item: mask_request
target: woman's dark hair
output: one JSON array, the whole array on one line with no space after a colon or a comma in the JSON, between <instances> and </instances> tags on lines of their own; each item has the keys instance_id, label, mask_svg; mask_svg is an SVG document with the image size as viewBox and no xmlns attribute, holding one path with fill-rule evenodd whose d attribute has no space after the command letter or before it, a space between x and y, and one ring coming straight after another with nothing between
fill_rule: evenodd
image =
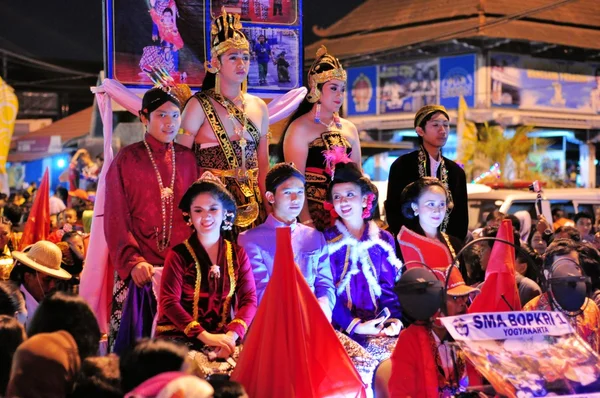
<instances>
[{"instance_id":1,"label":"woman's dark hair","mask_svg":"<svg viewBox=\"0 0 600 398\"><path fill-rule=\"evenodd\" d=\"M119 357L113 354L103 357L88 357L81 363L81 368L76 381L74 390L70 397L71 398L118 398L124 395L121 389L121 381L119 367Z\"/></svg>"},{"instance_id":2,"label":"woman's dark hair","mask_svg":"<svg viewBox=\"0 0 600 398\"><path fill-rule=\"evenodd\" d=\"M580 245L578 250L579 254L579 262L584 271L586 275L590 277L592 282L592 288L595 290L600 288L600 254L596 248L590 243L585 242Z\"/></svg>"},{"instance_id":3,"label":"woman's dark hair","mask_svg":"<svg viewBox=\"0 0 600 398\"><path fill-rule=\"evenodd\" d=\"M65 330L72 335L77 344L80 357L82 361L87 357L97 355L99 348L100 332L97 321L91 309L85 300L80 297L57 291L44 298L37 309L28 327L27 333L30 337L40 333L49 333L61 330Z\"/></svg>"},{"instance_id":4,"label":"woman's dark hair","mask_svg":"<svg viewBox=\"0 0 600 398\"><path fill-rule=\"evenodd\" d=\"M374 194L370 215L364 219L367 220L371 220L376 210L378 202L378 189L362 172L359 166L353 162L347 163L338 163L335 167L333 178L328 187L327 194L327 200L332 203L332 190L335 185L341 183L353 183L359 185L362 195Z\"/></svg>"},{"instance_id":5,"label":"woman's dark hair","mask_svg":"<svg viewBox=\"0 0 600 398\"><path fill-rule=\"evenodd\" d=\"M433 186L441 187L446 194L447 207L451 208L453 205L449 198L448 192L440 180L434 177L423 177L407 185L402 192L400 202L402 214L409 220L416 219L412 205L418 203L418 200L425 190Z\"/></svg>"},{"instance_id":6,"label":"woman's dark hair","mask_svg":"<svg viewBox=\"0 0 600 398\"><path fill-rule=\"evenodd\" d=\"M26 307L25 306L25 301L22 293L17 285L11 281L0 281L0 315L6 315L14 317L16 312L24 312Z\"/></svg>"},{"instance_id":7,"label":"woman's dark hair","mask_svg":"<svg viewBox=\"0 0 600 398\"><path fill-rule=\"evenodd\" d=\"M135 346L123 354L120 361L121 388L124 393L130 392L139 385L152 377L165 372L182 370L181 369L187 355L187 348L175 344L165 340L160 340L142 339Z\"/></svg>"},{"instance_id":8,"label":"woman's dark hair","mask_svg":"<svg viewBox=\"0 0 600 398\"><path fill-rule=\"evenodd\" d=\"M8 383L14 354L17 348L26 338L25 332L23 327L13 316L5 315L0 315L0 340L3 344L0 344L0 392L5 393Z\"/></svg>"},{"instance_id":9,"label":"woman's dark hair","mask_svg":"<svg viewBox=\"0 0 600 398\"><path fill-rule=\"evenodd\" d=\"M178 207L184 214L184 218L187 223L190 219L191 204L197 196L204 193L209 193L222 203L224 213L225 212L233 213L232 222L235 218L237 208L235 200L231 193L223 186L215 182L204 180L198 180L191 185L182 197Z\"/></svg>"},{"instance_id":10,"label":"woman's dark hair","mask_svg":"<svg viewBox=\"0 0 600 398\"><path fill-rule=\"evenodd\" d=\"M525 272L524 276L530 279L539 284L541 283L540 277L538 272L542 267L542 258L535 250L531 248L529 244L522 244L521 247L522 251L516 251L517 260L521 262L527 264L527 268ZM535 269L531 267L527 261L527 257L531 258L536 265Z\"/></svg>"},{"instance_id":11,"label":"woman's dark hair","mask_svg":"<svg viewBox=\"0 0 600 398\"><path fill-rule=\"evenodd\" d=\"M72 232L67 232L62 236L61 241L64 242L68 242L69 240L70 239L76 236L79 236L79 232L75 231L70 231Z\"/></svg>"},{"instance_id":12,"label":"woman's dark hair","mask_svg":"<svg viewBox=\"0 0 600 398\"><path fill-rule=\"evenodd\" d=\"M163 15L168 12L169 13L172 15L173 15L173 10L172 12L171 8L167 7L163 10L163 14L162 12Z\"/></svg>"}]
</instances>

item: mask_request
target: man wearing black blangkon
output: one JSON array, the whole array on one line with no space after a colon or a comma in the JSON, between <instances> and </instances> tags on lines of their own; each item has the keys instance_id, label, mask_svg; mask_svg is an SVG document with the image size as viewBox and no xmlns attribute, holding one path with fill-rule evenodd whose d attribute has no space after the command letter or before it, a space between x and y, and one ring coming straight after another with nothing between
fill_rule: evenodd
<instances>
[{"instance_id":1,"label":"man wearing black blangkon","mask_svg":"<svg viewBox=\"0 0 600 398\"><path fill-rule=\"evenodd\" d=\"M459 165L447 158L442 156L442 149L446 144L448 138L450 126L448 113L443 106L435 105L426 105L415 114L414 125L419 141L419 149L396 159L390 169L387 196L385 204L386 217L390 231L395 236L408 221L402 215L400 203L401 194L405 187L410 183L427 176L437 177L451 194L450 199L454 206L449 206L443 223L441 227L443 232L456 237L462 240L466 237L468 228L468 213L466 179L465 173Z\"/></svg>"}]
</instances>

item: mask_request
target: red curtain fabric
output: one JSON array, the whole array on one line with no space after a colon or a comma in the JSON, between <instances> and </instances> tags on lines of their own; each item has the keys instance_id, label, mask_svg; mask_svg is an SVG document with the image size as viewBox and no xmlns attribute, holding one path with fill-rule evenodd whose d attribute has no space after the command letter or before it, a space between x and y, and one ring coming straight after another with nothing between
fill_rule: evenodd
<instances>
[{"instance_id":1,"label":"red curtain fabric","mask_svg":"<svg viewBox=\"0 0 600 398\"><path fill-rule=\"evenodd\" d=\"M470 313L485 312L518 311L522 309L515 279L515 248L504 243L496 241L493 246L486 272L485 281L481 289L481 292L474 300L468 311ZM502 221L498 231L497 238L505 240L514 243L514 237L512 225L510 220L506 219Z\"/></svg>"},{"instance_id":2,"label":"red curtain fabric","mask_svg":"<svg viewBox=\"0 0 600 398\"><path fill-rule=\"evenodd\" d=\"M47 238L50 232L49 190L49 171L47 168L38 189L25 226L21 240L19 249L22 250L27 246L36 242Z\"/></svg>"},{"instance_id":3,"label":"red curtain fabric","mask_svg":"<svg viewBox=\"0 0 600 398\"><path fill-rule=\"evenodd\" d=\"M289 227L277 229L277 250L274 261L274 271L249 331L236 368L232 375L232 379L243 384L250 397L301 397L305 398L318 397L366 397L364 386L357 371L353 365L300 271L295 265L291 242L291 233Z\"/></svg>"}]
</instances>

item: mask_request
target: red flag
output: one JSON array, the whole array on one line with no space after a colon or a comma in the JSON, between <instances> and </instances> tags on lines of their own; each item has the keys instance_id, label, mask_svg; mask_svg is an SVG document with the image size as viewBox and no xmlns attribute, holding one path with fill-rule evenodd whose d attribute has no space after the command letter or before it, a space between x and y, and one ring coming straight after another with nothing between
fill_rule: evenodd
<instances>
[{"instance_id":1,"label":"red flag","mask_svg":"<svg viewBox=\"0 0 600 398\"><path fill-rule=\"evenodd\" d=\"M515 251L514 247L498 241L495 241L490 255L490 259L487 267L485 281L481 289L481 292L474 300L468 311L469 313L484 312L488 312L517 311L521 310L521 305L515 278ZM502 221L498 231L497 238L505 240L514 243L514 238L512 225L510 220L506 219Z\"/></svg>"},{"instance_id":2,"label":"red flag","mask_svg":"<svg viewBox=\"0 0 600 398\"><path fill-rule=\"evenodd\" d=\"M47 238L50 232L49 190L49 170L46 169L39 187L35 194L35 198L28 217L22 236L20 244L20 250L23 250L27 246L36 242Z\"/></svg>"},{"instance_id":3,"label":"red flag","mask_svg":"<svg viewBox=\"0 0 600 398\"><path fill-rule=\"evenodd\" d=\"M290 228L286 227L277 229L277 249L274 261L274 271L245 341L239 360L231 378L244 386L249 396L265 398L276 397L300 397L304 398L329 397L366 397L364 386L357 371L353 365L300 271L294 264Z\"/></svg>"}]
</instances>

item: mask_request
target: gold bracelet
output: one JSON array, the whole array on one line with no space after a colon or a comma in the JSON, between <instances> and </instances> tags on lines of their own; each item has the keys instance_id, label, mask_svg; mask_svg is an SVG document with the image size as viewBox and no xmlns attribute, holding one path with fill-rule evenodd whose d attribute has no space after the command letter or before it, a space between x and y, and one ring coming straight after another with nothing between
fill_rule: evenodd
<instances>
[{"instance_id":1,"label":"gold bracelet","mask_svg":"<svg viewBox=\"0 0 600 398\"><path fill-rule=\"evenodd\" d=\"M178 131L178 135L190 136L195 137L195 135L194 135L188 131L182 128L181 127Z\"/></svg>"},{"instance_id":2,"label":"gold bracelet","mask_svg":"<svg viewBox=\"0 0 600 398\"><path fill-rule=\"evenodd\" d=\"M200 326L200 325L197 321L193 321L189 323L184 330L184 334L187 336L192 328L197 327L195 326Z\"/></svg>"},{"instance_id":3,"label":"gold bracelet","mask_svg":"<svg viewBox=\"0 0 600 398\"><path fill-rule=\"evenodd\" d=\"M301 222L301 224L306 225L314 224L314 221L312 219L305 221Z\"/></svg>"}]
</instances>

